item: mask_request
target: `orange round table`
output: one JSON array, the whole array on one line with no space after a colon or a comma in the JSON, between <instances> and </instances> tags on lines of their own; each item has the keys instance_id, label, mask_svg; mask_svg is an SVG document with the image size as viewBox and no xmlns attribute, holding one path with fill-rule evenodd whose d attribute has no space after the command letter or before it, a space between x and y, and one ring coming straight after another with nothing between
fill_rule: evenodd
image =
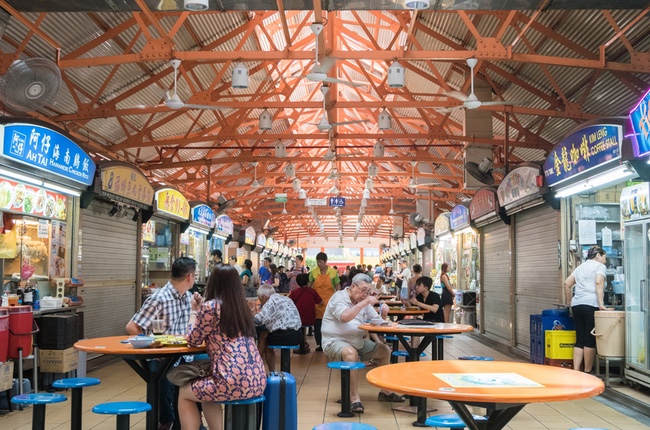
<instances>
[{"instance_id":1,"label":"orange round table","mask_svg":"<svg viewBox=\"0 0 650 430\"><path fill-rule=\"evenodd\" d=\"M420 397L424 401L428 398L446 400L471 430L501 430L527 403L573 400L595 396L605 391L603 382L595 376L563 368L529 363L491 361L458 361L444 360L442 361L408 362L379 367L371 370L366 374L369 383L380 388ZM487 421L475 421L467 406L483 407L487 409Z\"/></svg>"},{"instance_id":2,"label":"orange round table","mask_svg":"<svg viewBox=\"0 0 650 430\"><path fill-rule=\"evenodd\" d=\"M181 356L204 353L206 347L170 346L155 348L134 348L128 343L121 343L132 336L114 336L81 340L74 344L75 349L82 352L103 354L120 356L147 384L146 400L152 408L146 415L146 430L154 430L158 429L159 389L159 383L169 369ZM160 366L155 370L150 369L147 363L147 359L156 359L160 360Z\"/></svg>"}]
</instances>

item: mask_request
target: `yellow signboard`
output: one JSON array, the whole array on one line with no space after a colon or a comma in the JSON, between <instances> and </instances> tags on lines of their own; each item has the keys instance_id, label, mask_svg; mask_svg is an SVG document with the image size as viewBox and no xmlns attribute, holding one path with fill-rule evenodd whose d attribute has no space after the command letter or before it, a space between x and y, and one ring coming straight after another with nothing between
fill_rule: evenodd
<instances>
[{"instance_id":1,"label":"yellow signboard","mask_svg":"<svg viewBox=\"0 0 650 430\"><path fill-rule=\"evenodd\" d=\"M148 206L152 205L154 194L154 190L145 176L137 170L124 166L109 166L101 170L101 187L102 191L126 198L143 204Z\"/></svg>"},{"instance_id":2,"label":"yellow signboard","mask_svg":"<svg viewBox=\"0 0 650 430\"><path fill-rule=\"evenodd\" d=\"M169 188L167 189L163 189L156 192L156 209L160 212L165 212L183 219L189 219L190 211L190 206L187 200L179 191Z\"/></svg>"}]
</instances>

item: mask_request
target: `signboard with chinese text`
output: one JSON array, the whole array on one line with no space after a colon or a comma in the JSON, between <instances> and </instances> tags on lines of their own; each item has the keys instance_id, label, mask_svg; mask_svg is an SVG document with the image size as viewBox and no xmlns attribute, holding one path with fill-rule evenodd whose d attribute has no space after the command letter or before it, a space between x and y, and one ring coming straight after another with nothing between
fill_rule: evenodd
<instances>
[{"instance_id":1,"label":"signboard with chinese text","mask_svg":"<svg viewBox=\"0 0 650 430\"><path fill-rule=\"evenodd\" d=\"M34 186L25 184L9 179L0 177L0 210L4 210L62 220L67 219L67 196Z\"/></svg>"},{"instance_id":2,"label":"signboard with chinese text","mask_svg":"<svg viewBox=\"0 0 650 430\"><path fill-rule=\"evenodd\" d=\"M272 253L277 252L277 245L272 237L267 237L266 240L265 245L265 249ZM276 246L275 251L273 249L274 245Z\"/></svg>"},{"instance_id":3,"label":"signboard with chinese text","mask_svg":"<svg viewBox=\"0 0 650 430\"><path fill-rule=\"evenodd\" d=\"M540 195L540 189L537 185L537 177L540 173L538 167L524 166L516 168L505 177L499 186L497 192L499 203L502 207L506 207L535 194Z\"/></svg>"},{"instance_id":4,"label":"signboard with chinese text","mask_svg":"<svg viewBox=\"0 0 650 430\"><path fill-rule=\"evenodd\" d=\"M169 188L158 190L155 194L157 211L164 212L185 220L189 219L190 213L190 206L187 200L179 191Z\"/></svg>"},{"instance_id":5,"label":"signboard with chinese text","mask_svg":"<svg viewBox=\"0 0 650 430\"><path fill-rule=\"evenodd\" d=\"M283 250L283 245L280 243L276 241L272 244L271 252L276 254L280 251Z\"/></svg>"},{"instance_id":6,"label":"signboard with chinese text","mask_svg":"<svg viewBox=\"0 0 650 430\"><path fill-rule=\"evenodd\" d=\"M21 123L0 125L0 139L2 143L2 155L7 158L32 167L52 173L87 186L92 184L96 168L94 161L74 142L66 136L48 128L33 124Z\"/></svg>"},{"instance_id":7,"label":"signboard with chinese text","mask_svg":"<svg viewBox=\"0 0 650 430\"><path fill-rule=\"evenodd\" d=\"M148 223L143 224L142 227L142 238L144 242L154 243L155 241L155 221L150 220L146 222Z\"/></svg>"},{"instance_id":8,"label":"signboard with chinese text","mask_svg":"<svg viewBox=\"0 0 650 430\"><path fill-rule=\"evenodd\" d=\"M410 240L408 237L404 237L402 240L402 244L403 250L405 254L409 254L411 251L410 244Z\"/></svg>"},{"instance_id":9,"label":"signboard with chinese text","mask_svg":"<svg viewBox=\"0 0 650 430\"><path fill-rule=\"evenodd\" d=\"M263 233L259 233L257 236L256 242L256 246L262 248L264 248L266 244L266 237Z\"/></svg>"},{"instance_id":10,"label":"signboard with chinese text","mask_svg":"<svg viewBox=\"0 0 650 430\"><path fill-rule=\"evenodd\" d=\"M434 227L434 234L436 237L451 232L450 225L450 213L443 213L438 216L435 222Z\"/></svg>"},{"instance_id":11,"label":"signboard with chinese text","mask_svg":"<svg viewBox=\"0 0 650 430\"><path fill-rule=\"evenodd\" d=\"M414 250L417 248L417 236L414 232L410 234L409 243L410 241L410 247L413 251Z\"/></svg>"},{"instance_id":12,"label":"signboard with chinese text","mask_svg":"<svg viewBox=\"0 0 650 430\"><path fill-rule=\"evenodd\" d=\"M207 227L208 229L212 229L215 225L216 218L214 212L208 205L204 204L198 204L192 208L191 213L191 221L192 223Z\"/></svg>"},{"instance_id":13,"label":"signboard with chinese text","mask_svg":"<svg viewBox=\"0 0 650 430\"><path fill-rule=\"evenodd\" d=\"M452 210L450 218L450 226L453 231L469 226L469 209L465 206L461 204L457 204Z\"/></svg>"},{"instance_id":14,"label":"signboard with chinese text","mask_svg":"<svg viewBox=\"0 0 650 430\"><path fill-rule=\"evenodd\" d=\"M224 236L232 235L234 231L234 224L232 220L226 215L221 215L216 219L216 223L215 232Z\"/></svg>"},{"instance_id":15,"label":"signboard with chinese text","mask_svg":"<svg viewBox=\"0 0 650 430\"><path fill-rule=\"evenodd\" d=\"M607 163L617 160L621 157L622 126L610 124L589 125L574 132L554 147L543 165L543 170L547 185L552 186L557 185L576 175L583 173ZM500 206L505 206L502 202Z\"/></svg>"},{"instance_id":16,"label":"signboard with chinese text","mask_svg":"<svg viewBox=\"0 0 650 430\"><path fill-rule=\"evenodd\" d=\"M254 227L247 227L245 230L245 236L244 243L250 245L254 245L255 243L255 237L256 235Z\"/></svg>"},{"instance_id":17,"label":"signboard with chinese text","mask_svg":"<svg viewBox=\"0 0 650 430\"><path fill-rule=\"evenodd\" d=\"M469 209L471 220L475 220L486 215L496 215L498 212L498 201L496 189L492 188L481 188L476 193L472 199Z\"/></svg>"},{"instance_id":18,"label":"signboard with chinese text","mask_svg":"<svg viewBox=\"0 0 650 430\"><path fill-rule=\"evenodd\" d=\"M104 166L100 164L100 185L101 195L111 200L123 202L144 209L148 209L153 205L154 189L146 177L137 169L122 165L116 165L108 164Z\"/></svg>"},{"instance_id":19,"label":"signboard with chinese text","mask_svg":"<svg viewBox=\"0 0 650 430\"><path fill-rule=\"evenodd\" d=\"M634 137L632 140L633 153L635 157L641 157L650 154L650 89L639 102L635 108L630 112L629 116L634 132Z\"/></svg>"},{"instance_id":20,"label":"signboard with chinese text","mask_svg":"<svg viewBox=\"0 0 650 430\"><path fill-rule=\"evenodd\" d=\"M417 231L416 235L417 239L417 246L419 247L425 244L425 240L427 232L426 231L424 228L419 228Z\"/></svg>"},{"instance_id":21,"label":"signboard with chinese text","mask_svg":"<svg viewBox=\"0 0 650 430\"><path fill-rule=\"evenodd\" d=\"M345 207L346 199L342 197L330 197L329 200L329 206L332 207Z\"/></svg>"}]
</instances>

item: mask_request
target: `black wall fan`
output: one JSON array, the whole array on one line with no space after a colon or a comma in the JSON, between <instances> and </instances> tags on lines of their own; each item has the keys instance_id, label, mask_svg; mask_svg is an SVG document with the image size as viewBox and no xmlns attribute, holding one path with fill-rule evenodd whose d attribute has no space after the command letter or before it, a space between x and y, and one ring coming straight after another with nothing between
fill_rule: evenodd
<instances>
[{"instance_id":1,"label":"black wall fan","mask_svg":"<svg viewBox=\"0 0 650 430\"><path fill-rule=\"evenodd\" d=\"M0 81L0 97L5 105L14 110L22 112L38 110L52 101L57 94L61 83L61 73L56 63L46 58L30 58L14 61Z\"/></svg>"},{"instance_id":2,"label":"black wall fan","mask_svg":"<svg viewBox=\"0 0 650 430\"><path fill-rule=\"evenodd\" d=\"M493 167L493 163L492 159L488 158L484 158L480 164L473 162L466 162L465 167L468 173L478 181L487 185L493 185L495 181L494 177L492 173L494 171Z\"/></svg>"},{"instance_id":3,"label":"black wall fan","mask_svg":"<svg viewBox=\"0 0 650 430\"><path fill-rule=\"evenodd\" d=\"M236 199L230 199L228 200L222 196L218 196L217 201L217 207L215 211L218 215L224 213L230 209L232 209L236 203Z\"/></svg>"}]
</instances>

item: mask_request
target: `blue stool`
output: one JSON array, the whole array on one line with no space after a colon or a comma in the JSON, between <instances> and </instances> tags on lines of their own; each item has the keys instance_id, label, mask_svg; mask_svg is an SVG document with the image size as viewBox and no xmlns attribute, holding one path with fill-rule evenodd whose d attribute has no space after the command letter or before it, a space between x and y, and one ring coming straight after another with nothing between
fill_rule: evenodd
<instances>
[{"instance_id":1,"label":"blue stool","mask_svg":"<svg viewBox=\"0 0 650 430\"><path fill-rule=\"evenodd\" d=\"M387 341L390 341L392 344L392 352L399 351L399 340L397 336L391 335L387 335L383 338ZM392 364L394 364L398 362L398 356L395 356L391 355L390 362ZM403 338L407 341L411 339L410 338L406 336Z\"/></svg>"},{"instance_id":2,"label":"blue stool","mask_svg":"<svg viewBox=\"0 0 650 430\"><path fill-rule=\"evenodd\" d=\"M51 387L63 389L72 389L71 423L71 430L82 430L82 392L84 387L92 386L100 384L100 380L96 378L68 378L54 381Z\"/></svg>"},{"instance_id":3,"label":"blue stool","mask_svg":"<svg viewBox=\"0 0 650 430\"><path fill-rule=\"evenodd\" d=\"M341 411L336 416L343 417L353 417L356 415L350 411L350 370L362 369L366 367L364 363L360 362L350 362L339 361L335 362L331 362L327 363L327 367L331 369L339 369L341 372Z\"/></svg>"},{"instance_id":4,"label":"blue stool","mask_svg":"<svg viewBox=\"0 0 650 430\"><path fill-rule=\"evenodd\" d=\"M491 357L485 356L462 356L457 358L459 359L457 360L464 360L483 361L491 361L495 360Z\"/></svg>"},{"instance_id":5,"label":"blue stool","mask_svg":"<svg viewBox=\"0 0 650 430\"><path fill-rule=\"evenodd\" d=\"M434 415L429 417L424 423L428 426L434 427L453 428L464 428L467 426L460 417L456 414L440 414L438 415ZM475 421L476 420L484 421L488 419L483 416L476 415L472 415Z\"/></svg>"},{"instance_id":6,"label":"blue stool","mask_svg":"<svg viewBox=\"0 0 650 430\"><path fill-rule=\"evenodd\" d=\"M130 415L138 413L147 412L151 410L151 405L145 402L130 402L109 402L100 404L93 407L92 412L97 414L116 415L116 430L129 430L130 426Z\"/></svg>"},{"instance_id":7,"label":"blue stool","mask_svg":"<svg viewBox=\"0 0 650 430\"><path fill-rule=\"evenodd\" d=\"M327 423L316 426L311 430L377 430L377 428L368 424L359 423L351 422L337 422L335 423Z\"/></svg>"},{"instance_id":8,"label":"blue stool","mask_svg":"<svg viewBox=\"0 0 650 430\"><path fill-rule=\"evenodd\" d=\"M410 361L410 354L406 351L400 350L398 351L393 351L391 355L391 358L394 357L396 358L396 362L397 362L399 357L405 357L406 359L406 361ZM420 357L422 357L426 356L426 355L423 351L420 355Z\"/></svg>"},{"instance_id":9,"label":"blue stool","mask_svg":"<svg viewBox=\"0 0 650 430\"><path fill-rule=\"evenodd\" d=\"M45 409L47 404L64 402L68 399L64 395L52 393L38 393L34 394L26 394L15 396L11 399L11 402L20 405L33 405L32 430L44 430L45 426Z\"/></svg>"},{"instance_id":10,"label":"blue stool","mask_svg":"<svg viewBox=\"0 0 650 430\"><path fill-rule=\"evenodd\" d=\"M435 343L432 343L432 360L444 360L444 339L451 339L454 337L450 335L439 335L435 337Z\"/></svg>"},{"instance_id":11,"label":"blue stool","mask_svg":"<svg viewBox=\"0 0 650 430\"><path fill-rule=\"evenodd\" d=\"M291 354L292 350L301 348L299 345L284 346L286 345L269 345L268 347L272 349L281 349L281 371L283 372L290 373L290 362ZM268 369L272 371L276 369Z\"/></svg>"},{"instance_id":12,"label":"blue stool","mask_svg":"<svg viewBox=\"0 0 650 430\"><path fill-rule=\"evenodd\" d=\"M224 430L254 430L258 429L258 418L260 415L258 412L258 408L265 399L263 395L248 399L219 402L225 406L224 417Z\"/></svg>"}]
</instances>

